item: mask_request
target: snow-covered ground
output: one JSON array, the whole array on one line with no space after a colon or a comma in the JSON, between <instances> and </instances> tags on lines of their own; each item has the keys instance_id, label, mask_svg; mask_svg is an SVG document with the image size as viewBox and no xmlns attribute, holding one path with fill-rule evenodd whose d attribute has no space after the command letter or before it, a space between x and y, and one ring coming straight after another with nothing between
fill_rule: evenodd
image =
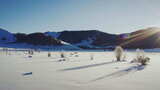
<instances>
[{"instance_id":1,"label":"snow-covered ground","mask_svg":"<svg viewBox=\"0 0 160 90\"><path fill-rule=\"evenodd\" d=\"M48 52L42 51L44 52L35 52L33 56L29 58L27 52L21 51L14 51L6 52L0 51L0 90L159 90L160 88L160 77L159 79L160 73L160 69L159 71L160 65L160 53L156 53L150 52L146 53L147 56L151 58L150 63L146 66L138 66L135 64L129 62L136 56L136 52L126 52L126 61L120 62L116 62L114 56L113 52L95 52L63 52L65 57L66 61L61 61L60 52L51 52L51 57L48 57ZM91 60L91 56L93 56L93 60Z\"/></svg>"}]
</instances>

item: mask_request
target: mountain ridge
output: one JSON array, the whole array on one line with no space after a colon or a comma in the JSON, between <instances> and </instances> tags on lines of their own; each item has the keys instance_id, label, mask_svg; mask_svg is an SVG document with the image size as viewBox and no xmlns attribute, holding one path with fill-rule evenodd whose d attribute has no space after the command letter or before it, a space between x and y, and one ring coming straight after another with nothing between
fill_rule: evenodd
<instances>
[{"instance_id":1,"label":"mountain ridge","mask_svg":"<svg viewBox=\"0 0 160 90\"><path fill-rule=\"evenodd\" d=\"M112 49L116 46L119 45L123 47L124 48L130 49L141 48L160 48L160 43L159 45L160 39L160 28L154 27L150 27L148 28L142 29L129 33L116 34L112 34L100 31L101 30L79 30L71 31L67 30L59 32L50 32L52 31L44 32L39 32L27 34L23 33L16 33L12 35L15 37L11 37L17 39L12 41L14 42L12 43L26 43L34 45L38 45L59 46L65 44L71 45L77 47L84 49ZM13 34L7 31L5 32L8 32L9 34ZM5 39L1 37L0 40ZM1 32L3 30L2 28Z\"/></svg>"}]
</instances>

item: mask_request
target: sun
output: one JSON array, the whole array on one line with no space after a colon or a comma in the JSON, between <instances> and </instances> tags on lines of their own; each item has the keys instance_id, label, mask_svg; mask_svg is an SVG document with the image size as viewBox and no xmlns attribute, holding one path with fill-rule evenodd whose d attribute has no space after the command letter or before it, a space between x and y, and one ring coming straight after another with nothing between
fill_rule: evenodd
<instances>
[{"instance_id":1,"label":"sun","mask_svg":"<svg viewBox=\"0 0 160 90\"><path fill-rule=\"evenodd\" d=\"M123 43L119 44L122 46L124 46L128 44L136 42L145 40L147 38L154 37L155 40L153 40L157 42L155 43L159 43L160 46L160 28L148 28L146 29L140 30L136 32L134 32L129 35L128 36Z\"/></svg>"}]
</instances>

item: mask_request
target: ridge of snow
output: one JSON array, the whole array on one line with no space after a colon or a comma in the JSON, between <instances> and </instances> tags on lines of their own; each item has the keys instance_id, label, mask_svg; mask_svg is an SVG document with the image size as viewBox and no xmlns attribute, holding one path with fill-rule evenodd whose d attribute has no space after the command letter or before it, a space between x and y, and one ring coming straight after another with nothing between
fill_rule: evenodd
<instances>
[{"instance_id":1,"label":"ridge of snow","mask_svg":"<svg viewBox=\"0 0 160 90\"><path fill-rule=\"evenodd\" d=\"M87 38L89 39L83 40L79 43L73 45L78 46L82 46L93 47L93 45L90 45L93 43L94 39L93 37L91 38L92 37Z\"/></svg>"},{"instance_id":2,"label":"ridge of snow","mask_svg":"<svg viewBox=\"0 0 160 90\"><path fill-rule=\"evenodd\" d=\"M50 36L56 38L57 38L62 34L59 32L45 32L45 35Z\"/></svg>"}]
</instances>

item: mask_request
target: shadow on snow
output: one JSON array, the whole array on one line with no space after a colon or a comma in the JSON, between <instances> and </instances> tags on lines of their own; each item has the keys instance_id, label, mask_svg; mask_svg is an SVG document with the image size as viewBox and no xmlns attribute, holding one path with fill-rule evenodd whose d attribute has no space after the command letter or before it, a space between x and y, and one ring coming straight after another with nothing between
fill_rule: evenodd
<instances>
[{"instance_id":1,"label":"shadow on snow","mask_svg":"<svg viewBox=\"0 0 160 90\"><path fill-rule=\"evenodd\" d=\"M103 65L112 64L118 62L116 61L109 61L111 62L106 62L95 64L93 64L81 66L69 68L58 70L61 71L66 71L77 70L84 69L88 68L95 67Z\"/></svg>"},{"instance_id":2,"label":"shadow on snow","mask_svg":"<svg viewBox=\"0 0 160 90\"><path fill-rule=\"evenodd\" d=\"M131 66L125 69L117 71L118 72L113 72L113 73L102 76L97 78L90 81L88 82L92 82L96 81L109 77L118 77L126 75L132 72L140 71L144 69L146 67L143 65L134 65L136 66Z\"/></svg>"}]
</instances>

